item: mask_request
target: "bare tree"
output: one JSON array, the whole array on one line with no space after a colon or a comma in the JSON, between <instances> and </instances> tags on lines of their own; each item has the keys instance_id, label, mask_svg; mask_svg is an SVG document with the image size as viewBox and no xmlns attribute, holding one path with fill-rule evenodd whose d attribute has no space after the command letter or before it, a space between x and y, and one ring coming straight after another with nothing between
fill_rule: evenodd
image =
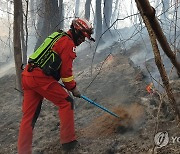
<instances>
[{"instance_id":1,"label":"bare tree","mask_svg":"<svg viewBox=\"0 0 180 154\"><path fill-rule=\"evenodd\" d=\"M141 6L143 12L147 17L152 28L155 33L156 36L163 50L169 58L177 70L179 77L180 75L180 64L177 60L177 57L176 56L171 49L166 38L164 34L156 17L155 16L155 11L153 7L152 8L148 0L136 0L136 2L138 2Z\"/></svg>"},{"instance_id":2,"label":"bare tree","mask_svg":"<svg viewBox=\"0 0 180 154\"><path fill-rule=\"evenodd\" d=\"M163 14L162 18L164 21L165 23L167 19L168 21L169 17L167 13L168 7L169 9L170 0L164 0L163 2L162 0L163 7L162 8Z\"/></svg>"},{"instance_id":3,"label":"bare tree","mask_svg":"<svg viewBox=\"0 0 180 154\"><path fill-rule=\"evenodd\" d=\"M88 21L90 18L90 9L91 1L93 0L86 0L85 7L85 17Z\"/></svg>"},{"instance_id":4,"label":"bare tree","mask_svg":"<svg viewBox=\"0 0 180 154\"><path fill-rule=\"evenodd\" d=\"M48 0L42 0L41 3L40 14L38 23L37 27L37 31L39 35L38 40L35 47L36 49L48 35L54 31L62 27L60 27L61 18L59 12L58 0L52 0L54 1Z\"/></svg>"},{"instance_id":5,"label":"bare tree","mask_svg":"<svg viewBox=\"0 0 180 154\"><path fill-rule=\"evenodd\" d=\"M21 72L22 59L21 46L20 29L21 14L22 12L21 13L22 7L21 9L22 4L22 0L14 0L14 25L13 29L14 33L13 39L14 43L14 55L16 71L16 89L19 89L17 90L22 91L21 84L21 74L22 70Z\"/></svg>"},{"instance_id":6,"label":"bare tree","mask_svg":"<svg viewBox=\"0 0 180 154\"><path fill-rule=\"evenodd\" d=\"M80 13L79 12L80 0L76 0L75 7L75 17L79 17Z\"/></svg>"},{"instance_id":7,"label":"bare tree","mask_svg":"<svg viewBox=\"0 0 180 154\"><path fill-rule=\"evenodd\" d=\"M109 28L112 14L112 0L104 0L104 4L103 13L104 17L103 15L103 31L105 31Z\"/></svg>"},{"instance_id":8,"label":"bare tree","mask_svg":"<svg viewBox=\"0 0 180 154\"><path fill-rule=\"evenodd\" d=\"M119 6L119 0L116 0L115 3L115 7L113 12L112 13L112 20L110 21L114 22L117 18L119 10L118 8Z\"/></svg>"},{"instance_id":9,"label":"bare tree","mask_svg":"<svg viewBox=\"0 0 180 154\"><path fill-rule=\"evenodd\" d=\"M64 26L64 18L63 20L64 16L64 9L63 0L59 0L59 19L58 28L63 28Z\"/></svg>"},{"instance_id":10,"label":"bare tree","mask_svg":"<svg viewBox=\"0 0 180 154\"><path fill-rule=\"evenodd\" d=\"M146 0L146 2L143 0L144 1L138 0L136 0L137 6L146 25L150 38L151 42L155 57L155 61L161 76L166 92L169 100L172 105L173 108L177 117L178 122L179 124L180 117L180 113L176 103L176 101L173 95L172 88L170 87L169 80L166 73L164 66L161 59L160 53L158 47L158 45L156 41L156 38L158 38L157 33L158 32L153 29L156 28L152 26L152 20L153 22L156 18L155 17L154 11L155 13L155 10L153 10L148 1L149 0ZM162 32L160 27L158 25L158 31L159 29L161 33ZM159 33L161 36L166 37L163 34ZM145 7L146 5L146 9ZM152 12L153 14L151 14ZM167 43L166 41L165 43ZM148 12L149 11L151 12Z\"/></svg>"},{"instance_id":11,"label":"bare tree","mask_svg":"<svg viewBox=\"0 0 180 154\"><path fill-rule=\"evenodd\" d=\"M21 36L22 52L22 57L23 55L22 59L22 63L25 64L27 64L27 51L28 35L28 27L27 23L28 19L28 9L29 1L27 0L25 1L26 5L25 3L26 8L25 6L25 11L23 11L23 7L21 5L21 15L20 13L21 17L21 24L20 28Z\"/></svg>"},{"instance_id":12,"label":"bare tree","mask_svg":"<svg viewBox=\"0 0 180 154\"><path fill-rule=\"evenodd\" d=\"M96 6L95 21L95 37L97 41L98 43L100 38L100 37L102 33L102 19L101 4L101 0L96 0Z\"/></svg>"},{"instance_id":13,"label":"bare tree","mask_svg":"<svg viewBox=\"0 0 180 154\"><path fill-rule=\"evenodd\" d=\"M10 12L11 6L11 1L9 5L9 1L8 0L7 5L7 16L9 24L8 33L8 38L9 36L8 41L8 42L10 54L8 57L7 55L7 60L6 60L7 62L9 57L10 58L9 56L12 54L12 38L11 40L12 36L11 33L12 35L12 25L10 19L10 14L8 12Z\"/></svg>"}]
</instances>

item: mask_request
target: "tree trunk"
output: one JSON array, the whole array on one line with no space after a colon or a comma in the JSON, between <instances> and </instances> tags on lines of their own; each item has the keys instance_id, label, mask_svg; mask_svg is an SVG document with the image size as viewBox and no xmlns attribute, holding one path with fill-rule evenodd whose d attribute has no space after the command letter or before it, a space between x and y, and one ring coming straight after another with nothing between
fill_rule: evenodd
<instances>
[{"instance_id":1,"label":"tree trunk","mask_svg":"<svg viewBox=\"0 0 180 154\"><path fill-rule=\"evenodd\" d=\"M22 1L20 0L14 0L14 25L13 29L14 33L13 37L14 45L14 57L15 61L16 75L16 86L15 88L20 91L22 91L21 84L21 75L22 69L21 71L22 59L21 47L20 30L20 23L21 17L20 12L21 14L21 10L20 6L22 6Z\"/></svg>"},{"instance_id":2,"label":"tree trunk","mask_svg":"<svg viewBox=\"0 0 180 154\"><path fill-rule=\"evenodd\" d=\"M35 50L41 45L41 44L43 40L46 36L46 32L43 28L45 24L45 2L44 4L43 0L36 1L37 3L37 7L36 9L38 10L37 23L36 29L37 37L37 41L35 47L34 51ZM42 28L45 32L43 34L42 30Z\"/></svg>"},{"instance_id":3,"label":"tree trunk","mask_svg":"<svg viewBox=\"0 0 180 154\"><path fill-rule=\"evenodd\" d=\"M117 15L118 15L119 8L118 10L119 4L119 0L116 0L115 5L114 11L112 13L112 19L111 21L113 24L114 20L115 22L118 17Z\"/></svg>"},{"instance_id":4,"label":"tree trunk","mask_svg":"<svg viewBox=\"0 0 180 154\"><path fill-rule=\"evenodd\" d=\"M112 0L104 0L104 7L103 12L104 16L103 23L103 31L105 31L109 28L112 14Z\"/></svg>"},{"instance_id":5,"label":"tree trunk","mask_svg":"<svg viewBox=\"0 0 180 154\"><path fill-rule=\"evenodd\" d=\"M101 35L102 35L102 22L101 7L101 0L96 0L96 7L95 22L95 26L96 24L95 31L95 38L97 41L95 42L97 42L101 41L99 40Z\"/></svg>"},{"instance_id":6,"label":"tree trunk","mask_svg":"<svg viewBox=\"0 0 180 154\"><path fill-rule=\"evenodd\" d=\"M88 21L90 18L90 10L91 0L86 0L85 7L85 17Z\"/></svg>"},{"instance_id":7,"label":"tree trunk","mask_svg":"<svg viewBox=\"0 0 180 154\"><path fill-rule=\"evenodd\" d=\"M172 89L170 86L168 77L161 59L161 56L159 51L157 42L156 41L156 36L147 17L143 14L141 5L140 4L138 1L139 0L136 0L137 5L138 9L140 12L146 26L149 34L153 50L155 58L155 61L161 76L162 80L164 86L169 100L172 105L173 108L176 116L177 116L177 118L178 124L180 121L180 113L176 103L176 101L173 94Z\"/></svg>"},{"instance_id":8,"label":"tree trunk","mask_svg":"<svg viewBox=\"0 0 180 154\"><path fill-rule=\"evenodd\" d=\"M48 0L42 0L41 17L39 17L38 26L38 31L40 31L40 33L38 34L40 34L36 44L35 49L37 49L41 44L45 38L53 32L57 30L59 27L59 23L61 22L60 19L59 11L58 0L52 0L54 1Z\"/></svg>"},{"instance_id":9,"label":"tree trunk","mask_svg":"<svg viewBox=\"0 0 180 154\"><path fill-rule=\"evenodd\" d=\"M9 39L8 40L9 50L10 52L8 56L7 57L7 61L6 59L7 63L9 59L10 61L10 55L14 54L12 52L12 47L13 49L12 44L12 38L11 40L12 36L12 26L13 25L9 24L8 30L8 35ZM7 5L7 11L10 12L11 8L11 3L10 6L8 2ZM9 23L10 23L10 15L8 12L7 17Z\"/></svg>"},{"instance_id":10,"label":"tree trunk","mask_svg":"<svg viewBox=\"0 0 180 154\"><path fill-rule=\"evenodd\" d=\"M28 12L28 0L26 3L26 13L24 13L25 18L25 22L24 24L23 11L22 5L20 6L19 6L21 10L20 17L21 15L20 19L21 17L21 21L20 24L21 22L20 29L21 38L22 50L22 62L25 66L27 63L27 50L28 34L27 22ZM26 36L25 34L26 32Z\"/></svg>"},{"instance_id":11,"label":"tree trunk","mask_svg":"<svg viewBox=\"0 0 180 154\"><path fill-rule=\"evenodd\" d=\"M163 5L162 10L163 15L162 15L161 19L164 20L164 23L168 22L166 21L169 20L169 17L167 13L168 7L169 9L170 0L164 0L162 1Z\"/></svg>"},{"instance_id":12,"label":"tree trunk","mask_svg":"<svg viewBox=\"0 0 180 154\"><path fill-rule=\"evenodd\" d=\"M137 2L138 2L142 9L142 14L146 16L156 36L161 46L161 47L167 56L168 56L172 63L175 67L177 70L179 76L180 78L180 64L177 60L176 56L171 49L165 36L156 17L155 16L155 11L153 7L152 8L148 0L135 0L137 4Z\"/></svg>"},{"instance_id":13,"label":"tree trunk","mask_svg":"<svg viewBox=\"0 0 180 154\"><path fill-rule=\"evenodd\" d=\"M75 17L79 17L80 16L79 9L80 4L80 0L76 0L75 3L76 1L75 6Z\"/></svg>"},{"instance_id":14,"label":"tree trunk","mask_svg":"<svg viewBox=\"0 0 180 154\"><path fill-rule=\"evenodd\" d=\"M63 29L64 25L64 11L63 0L59 0L59 18L60 18L58 26L59 29Z\"/></svg>"}]
</instances>

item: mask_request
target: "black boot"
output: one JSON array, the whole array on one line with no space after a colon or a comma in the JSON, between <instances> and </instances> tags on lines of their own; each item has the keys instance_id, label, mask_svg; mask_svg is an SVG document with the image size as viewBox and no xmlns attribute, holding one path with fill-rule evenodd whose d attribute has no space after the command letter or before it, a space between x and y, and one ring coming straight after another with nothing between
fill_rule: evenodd
<instances>
[{"instance_id":1,"label":"black boot","mask_svg":"<svg viewBox=\"0 0 180 154\"><path fill-rule=\"evenodd\" d=\"M78 142L79 141L75 140L67 143L62 144L62 146L63 150L68 151L69 151L73 150L76 146L77 148Z\"/></svg>"}]
</instances>

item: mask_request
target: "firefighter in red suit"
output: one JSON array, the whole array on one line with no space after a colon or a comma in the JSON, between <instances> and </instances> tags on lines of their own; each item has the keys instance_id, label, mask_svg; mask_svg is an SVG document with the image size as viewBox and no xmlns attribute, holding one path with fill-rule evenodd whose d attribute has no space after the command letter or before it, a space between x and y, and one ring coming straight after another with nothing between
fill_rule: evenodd
<instances>
[{"instance_id":1,"label":"firefighter in red suit","mask_svg":"<svg viewBox=\"0 0 180 154\"><path fill-rule=\"evenodd\" d=\"M73 100L59 83L52 75L48 76L43 72L41 68L35 67L29 72L29 64L28 64L22 74L22 84L24 96L23 101L22 111L23 113L22 120L20 125L18 141L18 154L32 154L32 149L33 129L40 112L43 99L44 97L50 101L59 108L60 128L60 141L62 146L65 150L69 150L75 147L77 143L75 132L74 123ZM73 61L76 58L75 47L81 44L87 38L94 41L94 40L91 36L92 32L92 28L90 23L85 19L79 18L75 18L72 22L70 30L68 31L66 35L62 37L53 45L52 50L58 54L62 61L61 66L59 72L60 77L66 89L72 92L73 96L78 97L81 95L78 89L75 81L73 75L72 67Z\"/></svg>"}]
</instances>

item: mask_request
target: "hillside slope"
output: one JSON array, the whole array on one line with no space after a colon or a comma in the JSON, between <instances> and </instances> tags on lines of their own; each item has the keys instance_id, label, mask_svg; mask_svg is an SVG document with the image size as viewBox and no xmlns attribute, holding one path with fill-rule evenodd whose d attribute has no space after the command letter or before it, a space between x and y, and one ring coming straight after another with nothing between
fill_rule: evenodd
<instances>
[{"instance_id":1,"label":"hillside slope","mask_svg":"<svg viewBox=\"0 0 180 154\"><path fill-rule=\"evenodd\" d=\"M75 121L77 134L80 145L78 148L71 152L75 154L82 153L96 154L103 153L111 154L116 153L130 153L134 154L145 153L151 153L154 146L154 138L156 122L159 104L159 97L156 95L150 95L146 90L147 85L146 80L141 71L134 67L129 58L120 54L113 55L110 55L101 68L101 63L94 65L93 70L93 78L91 75L91 66L81 69L76 69L76 79L79 87L83 94L114 112L120 116L122 120L120 120L108 114L96 107L81 99L75 99ZM0 130L1 134L0 143L0 154L16 154L17 152L16 144L17 144L18 129L21 116L21 102L18 98L18 92L14 89L15 83L14 74L0 78L0 91L1 95L0 100L1 113ZM44 100L41 113L34 130L33 150L33 154L58 154L62 152L59 142L59 121L56 107L46 100ZM180 136L179 129L176 125L174 118L170 115L171 109L167 110L163 110L164 112L160 112L160 117L158 131L168 131L173 136ZM171 143L165 147L155 150L159 153L175 153L179 151L178 144ZM175 91L178 104L180 104L179 90L180 80L178 79L173 81L172 80ZM90 86L89 84L98 72L98 75Z\"/></svg>"}]
</instances>

